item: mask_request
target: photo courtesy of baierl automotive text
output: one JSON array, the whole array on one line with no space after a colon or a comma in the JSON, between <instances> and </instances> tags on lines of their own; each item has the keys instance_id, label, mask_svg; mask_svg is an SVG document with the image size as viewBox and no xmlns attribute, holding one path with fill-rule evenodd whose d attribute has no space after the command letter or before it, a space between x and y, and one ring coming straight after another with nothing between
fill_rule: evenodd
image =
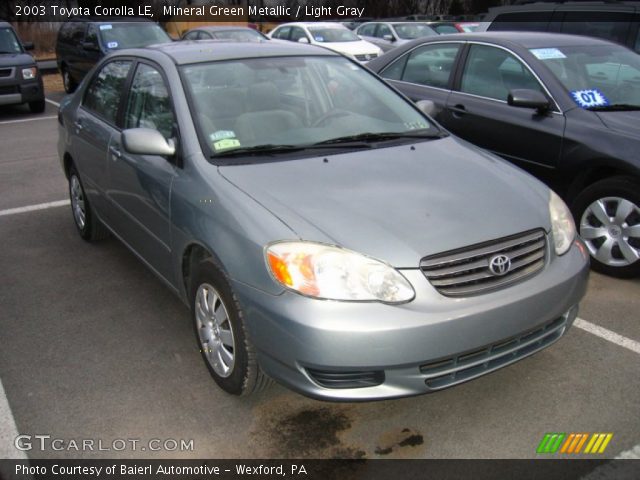
<instances>
[{"instance_id":1,"label":"photo courtesy of baierl automotive text","mask_svg":"<svg viewBox=\"0 0 640 480\"><path fill-rule=\"evenodd\" d=\"M640 1L450 0L427 1L293 0L14 0L0 4L0 331L0 478L39 480L54 478L200 478L205 476L393 479L402 471L410 478L640 479L640 49Z\"/></svg>"}]
</instances>

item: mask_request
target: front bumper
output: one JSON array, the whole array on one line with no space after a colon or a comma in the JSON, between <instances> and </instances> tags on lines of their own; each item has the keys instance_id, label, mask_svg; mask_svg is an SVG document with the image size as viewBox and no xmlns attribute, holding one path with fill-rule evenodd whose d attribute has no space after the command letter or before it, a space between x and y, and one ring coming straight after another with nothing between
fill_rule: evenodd
<instances>
[{"instance_id":1,"label":"front bumper","mask_svg":"<svg viewBox=\"0 0 640 480\"><path fill-rule=\"evenodd\" d=\"M429 283L420 270L402 270L416 291L415 301L402 305L388 305L377 303L355 303L314 300L289 292L274 296L236 282L234 287L244 308L245 320L261 366L267 374L295 391L316 398L338 401L372 400L408 396L431 392L472 379L524 358L554 343L566 332L577 315L578 303L586 291L589 264L585 249L577 242L568 253L549 262L541 272L525 281L492 293L466 298L451 298L440 295ZM359 379L361 387L353 388L352 379Z\"/></svg>"},{"instance_id":2,"label":"front bumper","mask_svg":"<svg viewBox=\"0 0 640 480\"><path fill-rule=\"evenodd\" d=\"M0 105L12 105L44 100L44 90L42 80L39 74L36 79L29 80L22 80L19 76L21 75L20 71L23 67L12 67L8 76L0 78Z\"/></svg>"}]
</instances>

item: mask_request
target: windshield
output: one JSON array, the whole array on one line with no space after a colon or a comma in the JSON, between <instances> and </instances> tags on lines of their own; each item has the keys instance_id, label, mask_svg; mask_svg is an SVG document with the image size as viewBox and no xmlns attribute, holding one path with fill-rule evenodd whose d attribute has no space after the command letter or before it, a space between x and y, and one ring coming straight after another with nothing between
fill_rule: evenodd
<instances>
[{"instance_id":1,"label":"windshield","mask_svg":"<svg viewBox=\"0 0 640 480\"><path fill-rule=\"evenodd\" d=\"M346 28L313 27L309 27L308 29L316 42L323 43L346 42L360 41L360 38L354 33Z\"/></svg>"},{"instance_id":2,"label":"windshield","mask_svg":"<svg viewBox=\"0 0 640 480\"><path fill-rule=\"evenodd\" d=\"M438 35L435 31L428 26L423 24L407 23L405 24L394 24L394 28L399 38L406 40L409 40L424 37Z\"/></svg>"},{"instance_id":3,"label":"windshield","mask_svg":"<svg viewBox=\"0 0 640 480\"><path fill-rule=\"evenodd\" d=\"M542 63L548 67L564 86L579 106L590 109L603 108L614 105L628 105L640 107L640 55L619 46L599 45L597 46L581 46L535 49L530 50Z\"/></svg>"},{"instance_id":4,"label":"windshield","mask_svg":"<svg viewBox=\"0 0 640 480\"><path fill-rule=\"evenodd\" d=\"M17 38L12 29L8 28L0 28L0 54L13 54L22 53L22 49L20 44Z\"/></svg>"},{"instance_id":5,"label":"windshield","mask_svg":"<svg viewBox=\"0 0 640 480\"><path fill-rule=\"evenodd\" d=\"M262 41L266 39L263 35L256 31L251 29L240 29L238 30L221 30L213 32L214 37L217 39L239 41L252 41L257 42Z\"/></svg>"},{"instance_id":6,"label":"windshield","mask_svg":"<svg viewBox=\"0 0 640 480\"><path fill-rule=\"evenodd\" d=\"M182 78L193 109L193 117L211 154L217 155L258 146L271 146L304 147L321 143L331 143L351 137L368 136L360 142L367 145L366 140L374 134L397 135L437 135L441 132L409 103L364 69L341 57L289 57L257 58L182 66Z\"/></svg>"},{"instance_id":7,"label":"windshield","mask_svg":"<svg viewBox=\"0 0 640 480\"><path fill-rule=\"evenodd\" d=\"M170 42L170 38L161 27L154 23L148 22L139 22L125 23L120 22L111 24L101 24L99 27L103 45L107 48L112 50L116 49L144 47L155 44Z\"/></svg>"}]
</instances>

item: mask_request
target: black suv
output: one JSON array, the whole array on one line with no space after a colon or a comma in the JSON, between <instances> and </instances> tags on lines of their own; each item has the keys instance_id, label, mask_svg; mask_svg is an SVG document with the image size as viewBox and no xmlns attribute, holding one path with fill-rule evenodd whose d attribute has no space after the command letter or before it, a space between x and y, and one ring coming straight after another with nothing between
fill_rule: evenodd
<instances>
[{"instance_id":1,"label":"black suv","mask_svg":"<svg viewBox=\"0 0 640 480\"><path fill-rule=\"evenodd\" d=\"M147 19L137 19L133 21L129 21L83 18L68 20L59 30L56 47L57 64L63 79L64 88L67 93L72 93L79 83L93 66L103 57L112 51L125 48L138 48L172 41L166 32L156 23Z\"/></svg>"},{"instance_id":2,"label":"black suv","mask_svg":"<svg viewBox=\"0 0 640 480\"><path fill-rule=\"evenodd\" d=\"M535 31L573 34L591 36L611 41L628 47L640 54L640 1L620 2L576 2L572 1L564 2L529 2L525 1L519 1L520 5L492 8L483 19L483 23L486 27L486 31Z\"/></svg>"},{"instance_id":3,"label":"black suv","mask_svg":"<svg viewBox=\"0 0 640 480\"><path fill-rule=\"evenodd\" d=\"M45 110L45 103L44 90L41 76L34 58L25 51L33 48L33 44L21 42L10 24L0 21L0 105L27 104L33 113L39 113Z\"/></svg>"}]
</instances>

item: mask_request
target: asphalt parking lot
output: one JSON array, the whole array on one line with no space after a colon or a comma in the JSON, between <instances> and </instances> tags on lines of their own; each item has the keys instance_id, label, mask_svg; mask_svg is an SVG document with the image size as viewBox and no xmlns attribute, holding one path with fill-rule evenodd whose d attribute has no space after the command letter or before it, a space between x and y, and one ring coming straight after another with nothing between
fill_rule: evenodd
<instances>
[{"instance_id":1,"label":"asphalt parking lot","mask_svg":"<svg viewBox=\"0 0 640 480\"><path fill-rule=\"evenodd\" d=\"M116 239L88 245L76 233L67 200L67 185L57 157L56 106L50 102L42 115L31 115L26 108L5 107L0 110L0 315L0 376L10 411L0 389L0 454L17 458L24 454L13 448L14 435L50 435L60 449L35 447L26 453L30 458L273 458L533 458L545 432L613 432L613 437L603 456L638 455L640 432L640 279L623 281L593 274L579 316L583 321L556 344L534 356L485 377L436 394L399 400L359 404L331 404L308 399L277 386L258 396L241 400L222 393L211 379L195 345L188 310ZM141 450L149 439L191 440L192 450ZM92 439L110 450L76 450L69 446L81 439ZM138 450L115 448L114 439L139 439Z\"/></svg>"}]
</instances>

